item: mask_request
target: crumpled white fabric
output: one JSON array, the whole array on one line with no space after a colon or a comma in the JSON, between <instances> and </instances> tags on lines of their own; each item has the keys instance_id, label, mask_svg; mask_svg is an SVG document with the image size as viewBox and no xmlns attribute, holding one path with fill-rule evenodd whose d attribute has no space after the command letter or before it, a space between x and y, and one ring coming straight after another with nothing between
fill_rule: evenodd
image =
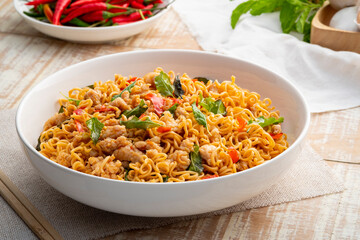
<instances>
[{"instance_id":1,"label":"crumpled white fabric","mask_svg":"<svg viewBox=\"0 0 360 240\"><path fill-rule=\"evenodd\" d=\"M311 112L321 112L351 108L360 105L360 54L342 51L338 52L312 44L301 42L302 36L295 33L291 35L282 33L279 18L279 13L270 13L257 16L243 15L234 30L230 27L230 17L233 9L244 0L237 1L221 0L177 0L173 6L175 10L187 26L202 48L207 51L217 52L247 60L271 70L282 76L296 85L307 101Z\"/></svg>"}]
</instances>

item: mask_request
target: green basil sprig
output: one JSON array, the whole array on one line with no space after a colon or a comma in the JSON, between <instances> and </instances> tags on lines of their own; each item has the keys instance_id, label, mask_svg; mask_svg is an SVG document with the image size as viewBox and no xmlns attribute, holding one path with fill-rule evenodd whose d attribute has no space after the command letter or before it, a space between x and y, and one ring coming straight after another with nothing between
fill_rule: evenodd
<instances>
[{"instance_id":1,"label":"green basil sprig","mask_svg":"<svg viewBox=\"0 0 360 240\"><path fill-rule=\"evenodd\" d=\"M279 119L273 118L275 117L265 118L264 116L260 116L260 117L254 120L250 120L249 119L248 124L250 124L254 122L259 124L263 128L268 126L278 124L283 122L285 118L281 117Z\"/></svg>"},{"instance_id":2,"label":"green basil sprig","mask_svg":"<svg viewBox=\"0 0 360 240\"><path fill-rule=\"evenodd\" d=\"M87 126L90 130L91 134L91 138L94 144L96 144L100 136L101 130L103 129L104 125L104 124L99 121L96 117L94 117L86 121L86 124Z\"/></svg>"},{"instance_id":3,"label":"green basil sprig","mask_svg":"<svg viewBox=\"0 0 360 240\"><path fill-rule=\"evenodd\" d=\"M124 92L127 91L130 93L131 93L131 89L135 86L136 82L135 80L133 83L132 83L128 86L122 91L121 90L120 94L116 95L113 96L111 100L112 101L114 101L116 98L121 97Z\"/></svg>"},{"instance_id":4,"label":"green basil sprig","mask_svg":"<svg viewBox=\"0 0 360 240\"><path fill-rule=\"evenodd\" d=\"M174 88L174 94L177 98L181 98L182 100L182 94L183 96L185 92L184 91L182 87L181 81L178 75L177 75L174 80L174 84L173 82Z\"/></svg>"},{"instance_id":5,"label":"green basil sprig","mask_svg":"<svg viewBox=\"0 0 360 240\"><path fill-rule=\"evenodd\" d=\"M131 129L133 128L144 129L152 128L161 126L163 126L150 120L150 118L148 117L144 120L139 120L138 117L134 116L133 118L127 121L120 121L120 124L125 126L126 128Z\"/></svg>"},{"instance_id":6,"label":"green basil sprig","mask_svg":"<svg viewBox=\"0 0 360 240\"><path fill-rule=\"evenodd\" d=\"M205 115L198 109L195 103L194 103L190 106L192 106L193 113L196 120L199 124L204 126L207 130L207 124Z\"/></svg>"},{"instance_id":7,"label":"green basil sprig","mask_svg":"<svg viewBox=\"0 0 360 240\"><path fill-rule=\"evenodd\" d=\"M64 106L62 104L58 112L59 114L64 112Z\"/></svg>"},{"instance_id":8,"label":"green basil sprig","mask_svg":"<svg viewBox=\"0 0 360 240\"><path fill-rule=\"evenodd\" d=\"M211 98L209 97L204 99L202 95L200 93L200 100L199 104L207 110L215 114L220 114L224 116L227 114L225 105L223 103L220 99L215 101Z\"/></svg>"},{"instance_id":9,"label":"green basil sprig","mask_svg":"<svg viewBox=\"0 0 360 240\"><path fill-rule=\"evenodd\" d=\"M140 103L137 107L133 108L134 109L124 111L122 115L124 115L128 118L133 115L137 117L140 117L148 108L145 104L144 100L142 99Z\"/></svg>"},{"instance_id":10,"label":"green basil sprig","mask_svg":"<svg viewBox=\"0 0 360 240\"><path fill-rule=\"evenodd\" d=\"M198 145L194 145L194 151L192 152L190 152L190 164L188 168L188 170L196 172L200 174L202 172L203 172L202 160L199 151L199 147Z\"/></svg>"},{"instance_id":11,"label":"green basil sprig","mask_svg":"<svg viewBox=\"0 0 360 240\"><path fill-rule=\"evenodd\" d=\"M155 77L155 81L156 89L158 90L160 94L166 97L169 96L173 96L174 88L172 84L168 75L162 71L161 70L160 74Z\"/></svg>"}]
</instances>

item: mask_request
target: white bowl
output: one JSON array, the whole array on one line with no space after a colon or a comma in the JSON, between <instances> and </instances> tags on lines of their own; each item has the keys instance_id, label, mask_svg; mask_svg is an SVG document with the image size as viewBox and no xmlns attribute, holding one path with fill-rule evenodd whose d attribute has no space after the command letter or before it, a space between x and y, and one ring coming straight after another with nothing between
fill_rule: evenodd
<instances>
[{"instance_id":1,"label":"white bowl","mask_svg":"<svg viewBox=\"0 0 360 240\"><path fill-rule=\"evenodd\" d=\"M39 31L47 35L57 38L69 41L83 43L96 43L105 42L123 39L137 34L150 28L163 16L170 6L156 14L156 15L145 20L123 25L116 26L100 27L94 27L88 28L84 27L80 27L60 26L47 23L37 20L24 14L23 11L28 11L32 7L25 5L26 1L20 0L14 0L13 2L16 10L24 19L28 23L33 27ZM170 3L170 0L164 0L164 3L158 6L164 6Z\"/></svg>"},{"instance_id":2,"label":"white bowl","mask_svg":"<svg viewBox=\"0 0 360 240\"><path fill-rule=\"evenodd\" d=\"M217 54L198 51L182 50L150 50L129 52L103 56L68 67L46 78L26 94L18 108L16 118L16 125L19 136L29 160L45 181L62 193L84 204L112 212L131 215L161 217L190 215L203 213L228 207L249 199L273 185L290 167L297 158L303 146L303 141L309 126L310 114L303 97L293 85L281 77L271 71L246 61ZM270 161L245 171L222 177L200 181L177 183L146 183L130 182L107 179L85 174L62 166L46 158L35 150L38 137L46 120L59 110L57 100L62 97L60 92L65 92L74 87L86 86L100 80L104 81L113 79L115 74L142 76L159 66L167 71L172 70L176 73L187 73L191 76L202 76L220 80L229 80L231 75L235 75L239 86L261 93L262 98L269 97L285 119L282 126L284 131L288 136L290 147L284 152Z\"/></svg>"}]
</instances>

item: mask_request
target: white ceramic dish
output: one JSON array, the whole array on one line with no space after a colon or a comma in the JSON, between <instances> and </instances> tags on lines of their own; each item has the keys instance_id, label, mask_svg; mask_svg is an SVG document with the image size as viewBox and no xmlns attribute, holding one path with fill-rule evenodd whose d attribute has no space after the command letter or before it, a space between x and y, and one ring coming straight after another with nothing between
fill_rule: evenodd
<instances>
[{"instance_id":1,"label":"white ceramic dish","mask_svg":"<svg viewBox=\"0 0 360 240\"><path fill-rule=\"evenodd\" d=\"M234 205L250 198L260 193L272 185L288 170L299 154L303 146L304 138L309 126L310 114L303 98L294 86L279 76L269 70L245 61L217 54L197 51L183 50L152 50L128 52L105 56L86 61L66 68L46 78L26 94L18 108L16 118L17 131L29 160L45 181L62 193L82 203L101 209L118 213L142 216L177 216L199 214L224 208ZM238 85L261 94L262 98L269 97L285 119L282 130L288 134L290 146L286 151L275 158L261 165L239 173L217 178L192 182L178 183L141 183L112 180L89 175L66 168L44 157L35 150L37 139L42 129L44 122L58 110L57 100L62 97L59 92L64 92L76 86L85 86L100 80L105 81L113 78L115 73L125 75L142 76L146 73L154 70L157 66L161 66L167 71L172 70L176 73L187 73L191 76L202 76L222 80L229 80L232 74L236 76Z\"/></svg>"},{"instance_id":2,"label":"white ceramic dish","mask_svg":"<svg viewBox=\"0 0 360 240\"><path fill-rule=\"evenodd\" d=\"M85 43L96 43L112 41L123 39L137 34L148 29L154 25L166 12L170 6L160 12L154 16L142 21L137 22L129 24L117 26L101 27L85 28L79 27L59 26L39 21L35 19L24 14L23 11L28 11L32 7L25 5L26 1L20 0L14 0L13 2L16 10L23 18L25 21L38 31L55 38L61 39L74 42ZM164 0L164 3L158 6L166 6L171 0Z\"/></svg>"}]
</instances>

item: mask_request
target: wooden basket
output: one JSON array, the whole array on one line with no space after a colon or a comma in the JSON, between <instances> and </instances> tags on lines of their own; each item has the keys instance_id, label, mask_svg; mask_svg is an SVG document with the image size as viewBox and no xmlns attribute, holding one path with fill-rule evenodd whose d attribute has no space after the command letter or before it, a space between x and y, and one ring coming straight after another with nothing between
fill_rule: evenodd
<instances>
[{"instance_id":1,"label":"wooden basket","mask_svg":"<svg viewBox=\"0 0 360 240\"><path fill-rule=\"evenodd\" d=\"M323 7L319 9L319 10L314 17L312 22L311 33L311 38L310 42L328 48L332 49L336 51L350 51L360 53L360 32L354 32L337 29L330 27L329 24L333 16L337 11L331 7L327 1Z\"/></svg>"}]
</instances>

